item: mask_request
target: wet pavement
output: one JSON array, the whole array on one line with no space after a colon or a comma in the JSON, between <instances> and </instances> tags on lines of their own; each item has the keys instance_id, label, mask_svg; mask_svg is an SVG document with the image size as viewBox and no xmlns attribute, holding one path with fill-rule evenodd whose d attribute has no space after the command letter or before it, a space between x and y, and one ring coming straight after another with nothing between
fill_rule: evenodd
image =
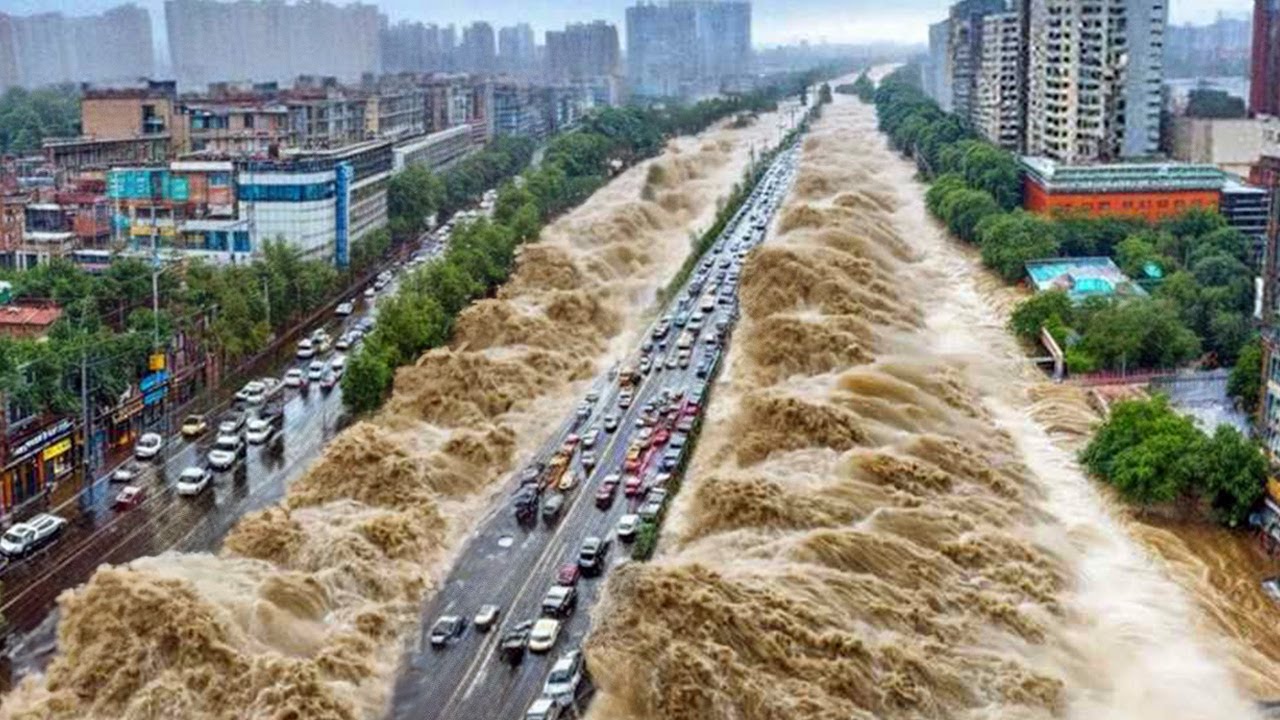
<instances>
[{"instance_id":1,"label":"wet pavement","mask_svg":"<svg viewBox=\"0 0 1280 720\"><path fill-rule=\"evenodd\" d=\"M55 650L56 599L61 592L84 583L101 564L118 564L167 551L214 552L241 516L282 499L289 484L301 475L345 421L339 386L325 392L314 380L302 389L283 388L284 425L281 442L269 447L249 445L246 457L227 472L215 472L212 486L196 496L180 497L173 487L184 468L203 465L216 436L217 413L210 413L210 430L188 442L176 434L169 438L164 459L137 463L144 471L133 484L145 490L143 503L128 509L113 509L114 498L125 484L109 480L113 467L106 470L67 507L50 511L70 520L60 539L27 557L8 561L0 570L4 590L0 609L10 626L7 655L10 683L33 671L43 670ZM356 313L344 318L334 317L324 325L334 341L363 318L376 316L375 299L358 298ZM265 374L279 378L292 366L305 371L311 361L290 356ZM436 238L424 238L420 248L428 258L443 253L444 244ZM316 357L328 363L343 352L332 350ZM394 278L377 298L396 291Z\"/></svg>"},{"instance_id":2,"label":"wet pavement","mask_svg":"<svg viewBox=\"0 0 1280 720\"><path fill-rule=\"evenodd\" d=\"M592 389L601 395L586 420L566 419L529 462L549 460L568 434L601 427L604 416L613 413L621 419L616 433L603 434L596 448L598 463L568 495L558 522L523 526L515 520L509 497L503 497L479 525L441 588L423 604L422 635L404 657L390 715L395 720L519 720L540 693L550 668L562 653L580 648L590 628L590 616L604 579L585 575L577 582L577 607L563 620L560 635L550 653L526 652L522 663L512 666L498 656L500 637L516 623L539 618L543 597L555 581L558 567L575 561L585 537L613 538L605 569L627 561L631 546L614 535L618 519L641 505L640 498L626 498L621 488L607 510L596 507L595 492L604 475L621 474L628 447L639 431L636 422L644 405L666 390L683 391L686 399L691 391L712 381L698 372L698 361L724 351L724 346L705 343L718 321L725 321L731 331L736 315L736 284L732 286L732 302L716 303L696 340L688 367L655 369L644 376L628 409L618 406L619 386L612 373L597 379ZM764 229L784 196L794 171L795 151L781 155L759 187L775 182L772 194L759 189L716 244L724 249L707 254L711 276L730 268L731 247L740 240L745 246L763 240ZM498 623L485 633L472 627L443 647L433 649L427 637L433 624L442 614L470 618L486 603L501 607ZM649 483L660 471L661 448L646 455L639 474ZM696 311L705 292L696 291L684 309L675 306L689 291L688 283L668 312ZM670 346L657 354L674 355L680 328L672 327L665 339ZM591 690L583 688L578 700L563 718L583 711ZM519 481L513 476L508 480L513 492ZM572 465L581 469L579 450Z\"/></svg>"}]
</instances>

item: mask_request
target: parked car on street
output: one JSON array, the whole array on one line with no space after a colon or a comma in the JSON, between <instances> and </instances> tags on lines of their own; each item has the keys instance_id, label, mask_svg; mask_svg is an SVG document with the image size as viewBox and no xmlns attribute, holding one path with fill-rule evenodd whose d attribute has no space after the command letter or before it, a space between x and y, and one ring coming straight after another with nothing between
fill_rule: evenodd
<instances>
[{"instance_id":1,"label":"parked car on street","mask_svg":"<svg viewBox=\"0 0 1280 720\"><path fill-rule=\"evenodd\" d=\"M117 510L125 510L134 508L141 504L145 498L145 492L141 487L132 485L127 485L117 494L113 502L113 507Z\"/></svg>"},{"instance_id":2,"label":"parked car on street","mask_svg":"<svg viewBox=\"0 0 1280 720\"><path fill-rule=\"evenodd\" d=\"M499 606L492 604L485 604L480 607L473 620L475 627L482 632L487 632L496 622L500 614L500 610Z\"/></svg>"},{"instance_id":3,"label":"parked car on street","mask_svg":"<svg viewBox=\"0 0 1280 720\"><path fill-rule=\"evenodd\" d=\"M191 438L201 435L207 431L208 427L208 422L205 416L200 414L194 414L186 416L183 421L181 427L181 433L184 437Z\"/></svg>"},{"instance_id":4,"label":"parked car on street","mask_svg":"<svg viewBox=\"0 0 1280 720\"><path fill-rule=\"evenodd\" d=\"M336 315L343 317L351 315L354 311L354 304L350 301L344 301L337 306L335 310Z\"/></svg>"},{"instance_id":5,"label":"parked car on street","mask_svg":"<svg viewBox=\"0 0 1280 720\"><path fill-rule=\"evenodd\" d=\"M555 663L545 682L542 696L556 700L560 705L568 705L572 703L583 680L585 665L582 652L578 650L573 650L563 654Z\"/></svg>"},{"instance_id":6,"label":"parked car on street","mask_svg":"<svg viewBox=\"0 0 1280 720\"><path fill-rule=\"evenodd\" d=\"M433 647L442 647L451 641L462 636L465 631L467 622L464 617L453 615L441 616L435 623L430 633L430 642Z\"/></svg>"},{"instance_id":7,"label":"parked car on street","mask_svg":"<svg viewBox=\"0 0 1280 720\"><path fill-rule=\"evenodd\" d=\"M559 635L561 627L560 621L552 618L542 618L533 623L528 639L528 648L531 652L544 653L550 651L555 645Z\"/></svg>"},{"instance_id":8,"label":"parked car on street","mask_svg":"<svg viewBox=\"0 0 1280 720\"><path fill-rule=\"evenodd\" d=\"M291 368L286 372L284 382L287 387L298 388L306 387L310 381L307 375L300 368Z\"/></svg>"}]
</instances>

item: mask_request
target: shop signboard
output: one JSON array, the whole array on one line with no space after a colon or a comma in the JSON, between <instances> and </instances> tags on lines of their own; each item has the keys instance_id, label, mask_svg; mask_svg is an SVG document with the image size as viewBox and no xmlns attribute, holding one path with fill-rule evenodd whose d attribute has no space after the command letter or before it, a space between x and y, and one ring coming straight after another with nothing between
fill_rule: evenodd
<instances>
[{"instance_id":1,"label":"shop signboard","mask_svg":"<svg viewBox=\"0 0 1280 720\"><path fill-rule=\"evenodd\" d=\"M32 455L71 432L75 426L70 418L63 418L57 422L42 429L11 448L10 457L10 464L28 459Z\"/></svg>"},{"instance_id":2,"label":"shop signboard","mask_svg":"<svg viewBox=\"0 0 1280 720\"><path fill-rule=\"evenodd\" d=\"M144 395L144 406L151 406L163 400L167 395L169 374L168 370L160 370L143 377L139 384L139 389Z\"/></svg>"}]
</instances>

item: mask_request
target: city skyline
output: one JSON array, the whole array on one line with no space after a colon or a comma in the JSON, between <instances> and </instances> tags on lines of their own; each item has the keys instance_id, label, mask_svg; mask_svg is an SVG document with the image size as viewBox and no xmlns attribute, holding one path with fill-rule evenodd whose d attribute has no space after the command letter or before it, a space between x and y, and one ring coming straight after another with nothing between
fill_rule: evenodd
<instances>
[{"instance_id":1,"label":"city skyline","mask_svg":"<svg viewBox=\"0 0 1280 720\"><path fill-rule=\"evenodd\" d=\"M928 23L944 18L951 3L946 0L902 0L887 7L882 3L829 0L756 0L752 4L754 46L762 47L799 42L873 42L890 38L908 44L925 44L928 39ZM514 0L492 0L482 5L441 6L433 12L424 12L422 4L408 0L381 0L373 2L392 24L403 20L461 26L480 20L497 27L524 21L532 25L539 43L543 42L545 30L557 30L570 23L601 19L623 26L626 8L633 0L599 0L534 7ZM1211 22L1220 13L1236 18L1250 15L1252 0L1223 0L1210 6L1196 0L1170 0L1170 24ZM7 0L3 11L18 16L52 11L74 16L99 13L124 3L119 0ZM168 43L165 31L163 0L138 0L134 3L150 11L159 62L168 62Z\"/></svg>"}]
</instances>

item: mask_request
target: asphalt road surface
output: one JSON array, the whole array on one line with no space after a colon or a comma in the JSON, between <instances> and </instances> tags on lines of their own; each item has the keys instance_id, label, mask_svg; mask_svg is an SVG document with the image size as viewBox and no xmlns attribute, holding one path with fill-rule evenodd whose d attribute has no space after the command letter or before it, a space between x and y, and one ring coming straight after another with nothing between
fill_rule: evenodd
<instances>
[{"instance_id":1,"label":"asphalt road surface","mask_svg":"<svg viewBox=\"0 0 1280 720\"><path fill-rule=\"evenodd\" d=\"M116 510L111 506L123 483L110 483L111 467L82 492L76 507L52 511L70 520L60 539L27 557L8 561L0 569L4 590L1 611L12 629L7 654L10 683L33 671L43 669L55 651L56 597L64 590L85 583L101 563L118 564L170 550L193 552L214 550L242 515L281 500L288 485L309 466L336 432L343 413L340 386L324 392L317 381L302 389L283 388L285 417L282 444L272 447L249 445L246 458L229 471L216 473L211 487L195 497L179 497L173 487L184 467L203 465L217 434L218 413L209 414L211 430L188 442L174 431L163 459L138 463L143 472L133 484L143 488L146 500L131 509ZM376 316L375 300L361 298L352 316L333 319L324 325L335 340L363 318ZM445 241L437 236L423 236L419 247L428 259L444 252ZM297 360L291 356L272 371L279 378L292 366L305 371L311 360ZM397 291L395 278L376 297ZM329 363L339 352L332 350L319 358Z\"/></svg>"},{"instance_id":2,"label":"asphalt road surface","mask_svg":"<svg viewBox=\"0 0 1280 720\"><path fill-rule=\"evenodd\" d=\"M606 415L617 414L620 423L616 432L604 433L594 449L599 462L566 494L566 504L557 522L523 526L516 521L510 501L506 498L481 522L441 589L423 604L423 635L405 657L394 694L391 716L395 720L518 720L540 694L550 667L561 654L580 647L590 627L589 615L604 577L584 575L577 583L577 608L563 620L559 638L549 654L526 653L522 663L513 666L499 656L500 637L515 624L538 618L546 591L556 583L557 569L574 562L586 537L614 538L605 569L626 560L631 545L614 537L619 517L635 511L642 499L625 497L621 488L607 510L596 507L596 489L606 474L624 474L624 459L633 440L641 431L636 422L647 402L657 401L663 392L680 391L687 399L710 381L718 364L706 375L699 375L699 363L726 350L721 342L712 343L718 322L726 323L725 340L737 315L737 283L730 280L742 261L736 256L763 240L769 222L794 178L795 147L780 155L670 308L668 318L698 312L708 296L715 300L697 336L688 367L665 367L665 359L674 356L681 327L671 327L662 346L654 347L649 354L663 357L664 367L644 374L629 408L619 408L620 388L613 371L597 379L591 392L600 394L586 419L566 419L530 462L547 462L570 434L601 428ZM485 633L472 626L442 647L434 648L429 641L430 628L440 616L454 615L469 619L486 603L501 607L498 623ZM660 461L671 442L648 451L637 473L650 485L660 472ZM582 710L591 690L584 686L564 718ZM570 464L582 472L580 447ZM641 347L630 360L635 361L645 353ZM510 480L513 492L519 481L515 475ZM542 499L559 490L548 488ZM689 413L686 399L681 416Z\"/></svg>"}]
</instances>

